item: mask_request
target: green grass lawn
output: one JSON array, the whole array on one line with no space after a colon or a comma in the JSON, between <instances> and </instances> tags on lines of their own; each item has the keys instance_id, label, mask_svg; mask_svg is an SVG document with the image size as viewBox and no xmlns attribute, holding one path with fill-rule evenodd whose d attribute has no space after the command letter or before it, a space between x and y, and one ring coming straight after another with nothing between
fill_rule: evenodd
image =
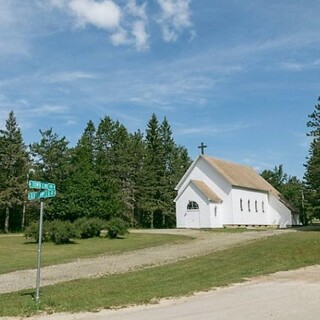
<instances>
[{"instance_id":1,"label":"green grass lawn","mask_svg":"<svg viewBox=\"0 0 320 320\"><path fill-rule=\"evenodd\" d=\"M99 309L146 303L159 298L187 295L197 291L206 291L213 288L243 281L247 278L272 273L277 271L294 269L310 265L320 264L320 231L303 231L290 233L251 242L205 256L189 259L164 266L148 268L144 270L92 279L83 279L41 288L41 303L39 307L40 311L55 312L62 312L95 311ZM19 315L28 315L38 311L32 299L33 291L25 290L20 292L0 295L0 316Z\"/></svg>"},{"instance_id":2,"label":"green grass lawn","mask_svg":"<svg viewBox=\"0 0 320 320\"><path fill-rule=\"evenodd\" d=\"M149 247L158 246L163 244L190 240L192 238L183 236L159 234L137 234L133 233L122 239L97 238L78 240L74 244L62 245L56 245L51 242L43 243L42 248L42 266L44 266L71 261L75 259L88 257L117 252L117 253ZM36 268L37 258L37 243L29 242L22 236L10 236L0 236L0 274L23 269Z\"/></svg>"}]
</instances>

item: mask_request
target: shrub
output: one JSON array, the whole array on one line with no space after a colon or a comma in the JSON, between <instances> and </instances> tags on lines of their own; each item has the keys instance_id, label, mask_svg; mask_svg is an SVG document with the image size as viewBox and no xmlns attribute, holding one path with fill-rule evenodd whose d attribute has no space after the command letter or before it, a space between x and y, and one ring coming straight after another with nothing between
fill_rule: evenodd
<instances>
[{"instance_id":1,"label":"shrub","mask_svg":"<svg viewBox=\"0 0 320 320\"><path fill-rule=\"evenodd\" d=\"M50 232L50 239L56 244L64 244L71 243L71 239L73 239L79 237L79 235L75 227L71 222L67 221L64 221L56 220L51 222L50 229L49 234Z\"/></svg>"},{"instance_id":2,"label":"shrub","mask_svg":"<svg viewBox=\"0 0 320 320\"><path fill-rule=\"evenodd\" d=\"M25 238L28 239L32 239L37 242L38 242L39 238L39 223L37 222L33 222L25 229L24 234ZM50 240L50 225L51 223L47 221L44 221L42 227L42 241L46 241Z\"/></svg>"},{"instance_id":3,"label":"shrub","mask_svg":"<svg viewBox=\"0 0 320 320\"><path fill-rule=\"evenodd\" d=\"M120 218L113 218L108 222L107 227L107 233L108 237L113 239L118 237L119 236L125 236L128 232L129 227L128 223L123 220Z\"/></svg>"},{"instance_id":4,"label":"shrub","mask_svg":"<svg viewBox=\"0 0 320 320\"><path fill-rule=\"evenodd\" d=\"M80 238L87 239L85 238L99 237L102 229L103 229L105 224L104 221L98 218L79 218L81 219L77 219L74 223L76 229L78 233Z\"/></svg>"}]
</instances>

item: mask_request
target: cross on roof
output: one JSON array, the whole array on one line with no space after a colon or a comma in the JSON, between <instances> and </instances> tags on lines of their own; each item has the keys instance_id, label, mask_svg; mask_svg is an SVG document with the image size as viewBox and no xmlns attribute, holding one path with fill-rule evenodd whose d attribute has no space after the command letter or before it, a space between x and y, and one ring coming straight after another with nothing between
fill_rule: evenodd
<instances>
[{"instance_id":1,"label":"cross on roof","mask_svg":"<svg viewBox=\"0 0 320 320\"><path fill-rule=\"evenodd\" d=\"M204 149L208 147L207 146L206 144L205 146L203 142L201 142L200 146L197 147L200 149L201 149L201 153L203 156L204 152Z\"/></svg>"}]
</instances>

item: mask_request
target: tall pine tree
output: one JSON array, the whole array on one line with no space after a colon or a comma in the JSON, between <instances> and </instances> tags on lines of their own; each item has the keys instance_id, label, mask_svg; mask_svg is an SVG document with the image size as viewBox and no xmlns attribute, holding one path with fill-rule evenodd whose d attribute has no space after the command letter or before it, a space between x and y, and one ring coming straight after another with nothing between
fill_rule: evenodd
<instances>
[{"instance_id":1,"label":"tall pine tree","mask_svg":"<svg viewBox=\"0 0 320 320\"><path fill-rule=\"evenodd\" d=\"M10 225L10 214L15 209L20 211L25 198L26 181L28 161L28 155L26 151L26 147L23 141L22 135L19 127L18 127L14 113L11 111L7 120L6 125L4 130L0 130L0 207L4 210L5 214L4 231L8 233Z\"/></svg>"},{"instance_id":2,"label":"tall pine tree","mask_svg":"<svg viewBox=\"0 0 320 320\"><path fill-rule=\"evenodd\" d=\"M119 123L114 122L110 117L106 116L99 123L96 135L96 170L98 177L98 183L101 191L97 200L97 206L100 218L108 219L115 216L121 216L123 209L123 204L120 199L120 193L121 187L119 183L119 179L113 175L115 169L113 166L117 160L115 155L119 147L119 140L117 134L119 127Z\"/></svg>"},{"instance_id":3,"label":"tall pine tree","mask_svg":"<svg viewBox=\"0 0 320 320\"><path fill-rule=\"evenodd\" d=\"M98 179L95 169L95 127L92 121L89 121L83 133L76 146L71 153L71 169L68 177L64 183L66 185L65 196L65 211L70 221L80 217L88 217L96 215L96 200L99 196Z\"/></svg>"},{"instance_id":4,"label":"tall pine tree","mask_svg":"<svg viewBox=\"0 0 320 320\"><path fill-rule=\"evenodd\" d=\"M70 150L68 147L69 143L64 136L61 138L51 128L45 131L39 130L41 137L40 142L34 143L30 146L31 153L33 157L34 167L36 169L35 178L41 179L42 181L54 183L56 184L57 192L57 196L48 201L48 204L46 212L46 216L52 219L68 219L65 209L65 199L64 199L66 187L65 180L69 176L71 167L70 166Z\"/></svg>"},{"instance_id":5,"label":"tall pine tree","mask_svg":"<svg viewBox=\"0 0 320 320\"><path fill-rule=\"evenodd\" d=\"M318 99L319 103L315 105L314 110L309 116L309 121L307 122L307 126L310 130L306 135L312 138L309 150L309 156L307 159L306 167L306 171L304 176L306 188L306 208L311 220L314 216L316 218L320 218L320 96Z\"/></svg>"},{"instance_id":6,"label":"tall pine tree","mask_svg":"<svg viewBox=\"0 0 320 320\"><path fill-rule=\"evenodd\" d=\"M154 228L154 219L155 215L162 212L163 207L162 190L163 190L162 185L164 177L164 172L163 168L164 164L163 151L159 122L155 114L152 115L147 125L145 141L145 156L143 168L144 174L144 178L141 182L142 184L141 205L145 215L144 220L149 223L150 228Z\"/></svg>"}]
</instances>

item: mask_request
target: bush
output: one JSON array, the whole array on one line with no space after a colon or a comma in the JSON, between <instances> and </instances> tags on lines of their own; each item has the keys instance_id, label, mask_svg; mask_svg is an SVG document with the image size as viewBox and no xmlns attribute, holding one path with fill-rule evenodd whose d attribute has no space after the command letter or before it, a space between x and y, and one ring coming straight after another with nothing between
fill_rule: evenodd
<instances>
[{"instance_id":1,"label":"bush","mask_svg":"<svg viewBox=\"0 0 320 320\"><path fill-rule=\"evenodd\" d=\"M128 223L123 220L120 218L113 218L108 222L107 227L107 233L108 237L113 239L118 237L119 236L124 236L129 233L128 232L129 227Z\"/></svg>"},{"instance_id":2,"label":"bush","mask_svg":"<svg viewBox=\"0 0 320 320\"><path fill-rule=\"evenodd\" d=\"M77 219L74 223L74 225L79 235L79 237L83 239L95 237L99 237L102 229L104 228L105 222L102 220L98 218L79 218L81 219Z\"/></svg>"},{"instance_id":3,"label":"bush","mask_svg":"<svg viewBox=\"0 0 320 320\"><path fill-rule=\"evenodd\" d=\"M51 222L49 234L50 234L50 239L56 244L64 244L71 243L71 239L78 238L79 234L76 229L74 225L70 222L68 221L64 221L56 220Z\"/></svg>"},{"instance_id":4,"label":"bush","mask_svg":"<svg viewBox=\"0 0 320 320\"><path fill-rule=\"evenodd\" d=\"M33 222L25 229L24 234L25 238L28 239L32 239L37 242L38 242L39 238L39 223L37 222ZM42 241L49 241L50 239L50 225L51 223L47 221L44 221L42 227Z\"/></svg>"}]
</instances>

